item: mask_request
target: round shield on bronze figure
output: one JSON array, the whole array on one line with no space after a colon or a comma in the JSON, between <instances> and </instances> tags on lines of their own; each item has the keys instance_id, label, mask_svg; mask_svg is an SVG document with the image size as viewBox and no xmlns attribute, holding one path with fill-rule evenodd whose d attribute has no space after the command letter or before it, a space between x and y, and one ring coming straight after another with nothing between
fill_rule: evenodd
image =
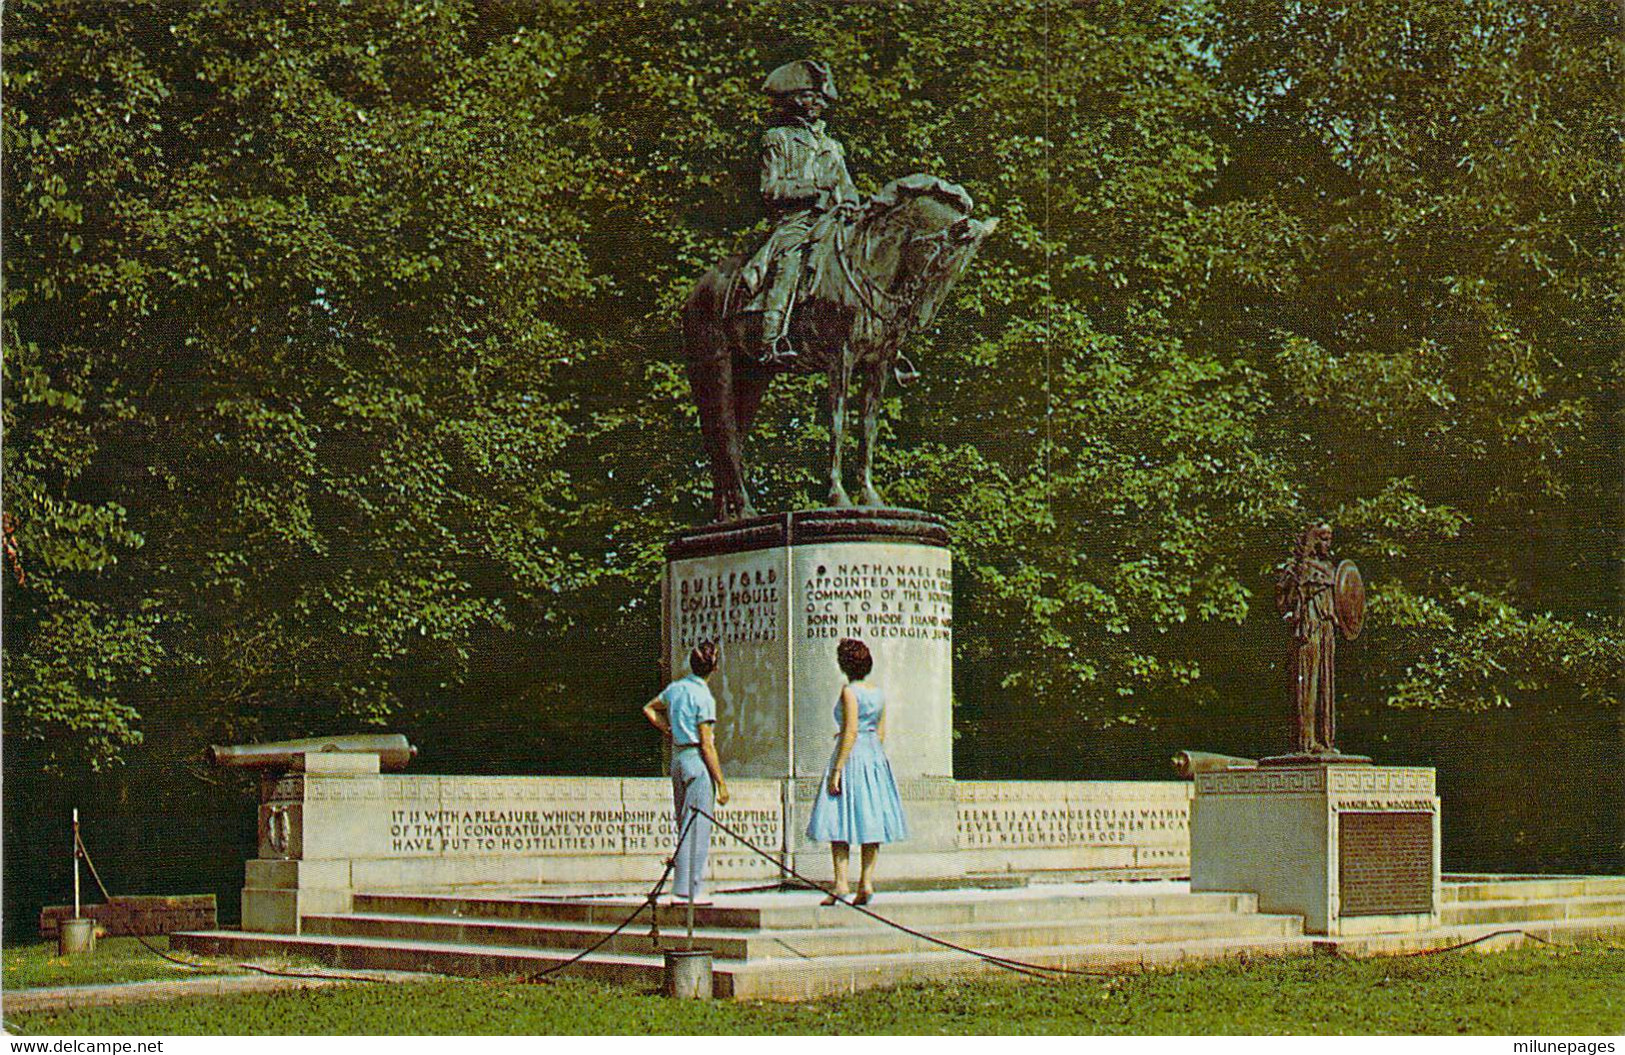
<instances>
[{"instance_id":1,"label":"round shield on bronze figure","mask_svg":"<svg viewBox=\"0 0 1625 1055\"><path fill-rule=\"evenodd\" d=\"M1338 621L1348 640L1356 639L1362 630L1365 611L1365 588L1358 567L1351 560L1342 560L1334 572L1333 599Z\"/></svg>"}]
</instances>

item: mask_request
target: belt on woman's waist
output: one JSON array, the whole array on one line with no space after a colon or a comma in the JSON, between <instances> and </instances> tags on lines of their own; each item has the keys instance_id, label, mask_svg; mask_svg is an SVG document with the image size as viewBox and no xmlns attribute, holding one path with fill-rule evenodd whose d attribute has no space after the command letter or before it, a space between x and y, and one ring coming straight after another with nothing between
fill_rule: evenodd
<instances>
[{"instance_id":1,"label":"belt on woman's waist","mask_svg":"<svg viewBox=\"0 0 1625 1055\"><path fill-rule=\"evenodd\" d=\"M695 743L693 744L673 744L673 751L679 751L699 748L701 744Z\"/></svg>"}]
</instances>

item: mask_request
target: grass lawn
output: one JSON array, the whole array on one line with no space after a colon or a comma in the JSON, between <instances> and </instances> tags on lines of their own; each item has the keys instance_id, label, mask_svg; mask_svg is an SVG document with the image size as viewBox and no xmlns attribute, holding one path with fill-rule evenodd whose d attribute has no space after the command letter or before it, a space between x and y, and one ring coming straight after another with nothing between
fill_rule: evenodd
<instances>
[{"instance_id":1,"label":"grass lawn","mask_svg":"<svg viewBox=\"0 0 1625 1055\"><path fill-rule=\"evenodd\" d=\"M252 997L210 997L126 1007L7 1016L8 1029L31 1034L709 1034L1078 1033L1175 1034L1250 1033L1575 1035L1625 1033L1625 943L1592 942L1570 947L1537 947L1490 955L1469 952L1408 959L1347 960L1300 958L1048 983L1002 978L954 984L915 985L800 1004L681 1002L570 979L549 985L526 985L507 980L365 985Z\"/></svg>"},{"instance_id":2,"label":"grass lawn","mask_svg":"<svg viewBox=\"0 0 1625 1055\"><path fill-rule=\"evenodd\" d=\"M206 974L243 973L232 961L211 959L193 954L169 950L167 937L158 936L145 939L155 948L200 967L194 970L167 961L149 951L134 937L106 938L99 940L93 954L59 958L56 942L6 947L0 954L0 986L6 990L152 980L170 980Z\"/></svg>"}]
</instances>

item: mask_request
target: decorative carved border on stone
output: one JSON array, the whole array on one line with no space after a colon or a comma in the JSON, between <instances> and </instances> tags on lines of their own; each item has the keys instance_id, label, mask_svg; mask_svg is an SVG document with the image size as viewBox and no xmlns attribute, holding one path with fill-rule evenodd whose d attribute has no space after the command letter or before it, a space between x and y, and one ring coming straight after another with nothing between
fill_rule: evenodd
<instances>
[{"instance_id":1,"label":"decorative carved border on stone","mask_svg":"<svg viewBox=\"0 0 1625 1055\"><path fill-rule=\"evenodd\" d=\"M957 784L952 778L923 776L912 778L905 778L897 782L900 797L906 802L955 802L958 798ZM793 797L799 803L809 802L817 796L824 783L824 777L797 777L792 782Z\"/></svg>"},{"instance_id":2,"label":"decorative carved border on stone","mask_svg":"<svg viewBox=\"0 0 1625 1055\"><path fill-rule=\"evenodd\" d=\"M1334 793L1385 793L1432 796L1435 791L1435 770L1423 767L1367 767L1337 767L1330 770L1330 791Z\"/></svg>"},{"instance_id":3,"label":"decorative carved border on stone","mask_svg":"<svg viewBox=\"0 0 1625 1055\"><path fill-rule=\"evenodd\" d=\"M1198 794L1258 794L1325 793L1327 784L1327 769L1323 767L1281 768L1226 771L1195 774L1195 784Z\"/></svg>"},{"instance_id":4,"label":"decorative carved border on stone","mask_svg":"<svg viewBox=\"0 0 1625 1055\"><path fill-rule=\"evenodd\" d=\"M386 797L379 781L371 779L350 777L330 780L306 779L306 801L377 801Z\"/></svg>"},{"instance_id":5,"label":"decorative carved border on stone","mask_svg":"<svg viewBox=\"0 0 1625 1055\"><path fill-rule=\"evenodd\" d=\"M1097 803L1123 802L1142 804L1154 799L1164 800L1169 807L1185 807L1191 796L1191 784L1182 781L961 781L956 783L956 796L960 802L969 804L1007 802L1056 802Z\"/></svg>"},{"instance_id":6,"label":"decorative carved border on stone","mask_svg":"<svg viewBox=\"0 0 1625 1055\"><path fill-rule=\"evenodd\" d=\"M440 797L449 801L502 802L543 802L566 803L583 802L600 803L620 799L623 792L622 778L606 777L544 777L441 777Z\"/></svg>"},{"instance_id":7,"label":"decorative carved border on stone","mask_svg":"<svg viewBox=\"0 0 1625 1055\"><path fill-rule=\"evenodd\" d=\"M303 776L290 774L265 782L262 786L262 801L266 804L304 800L305 780Z\"/></svg>"},{"instance_id":8,"label":"decorative carved border on stone","mask_svg":"<svg viewBox=\"0 0 1625 1055\"><path fill-rule=\"evenodd\" d=\"M1426 767L1335 766L1274 767L1196 774L1196 789L1203 794L1266 794L1297 793L1434 795L1435 771Z\"/></svg>"},{"instance_id":9,"label":"decorative carved border on stone","mask_svg":"<svg viewBox=\"0 0 1625 1055\"><path fill-rule=\"evenodd\" d=\"M898 782L899 794L910 801L955 801L957 797L955 782L950 778L928 777L906 778Z\"/></svg>"}]
</instances>

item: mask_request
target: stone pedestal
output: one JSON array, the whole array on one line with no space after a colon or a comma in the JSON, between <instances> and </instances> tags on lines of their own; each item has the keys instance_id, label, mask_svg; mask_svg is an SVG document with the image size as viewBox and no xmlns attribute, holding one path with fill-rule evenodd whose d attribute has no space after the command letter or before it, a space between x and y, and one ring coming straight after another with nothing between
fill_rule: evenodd
<instances>
[{"instance_id":1,"label":"stone pedestal","mask_svg":"<svg viewBox=\"0 0 1625 1055\"><path fill-rule=\"evenodd\" d=\"M845 636L863 639L873 651L876 667L868 680L883 689L887 702L887 752L899 781L952 778L952 572L946 525L935 517L909 510L824 509L768 517L686 531L668 549L663 594L665 661L668 677L683 674L691 647L707 638L722 644L721 664L710 682L718 703L717 739L721 761L729 778L814 779L824 774L839 730L833 713L844 681L836 661L836 643Z\"/></svg>"},{"instance_id":2,"label":"stone pedestal","mask_svg":"<svg viewBox=\"0 0 1625 1055\"><path fill-rule=\"evenodd\" d=\"M1338 936L1420 930L1440 925L1440 811L1433 769L1352 764L1303 764L1196 774L1190 824L1191 890L1255 893L1261 912L1302 914L1308 933Z\"/></svg>"}]
</instances>

